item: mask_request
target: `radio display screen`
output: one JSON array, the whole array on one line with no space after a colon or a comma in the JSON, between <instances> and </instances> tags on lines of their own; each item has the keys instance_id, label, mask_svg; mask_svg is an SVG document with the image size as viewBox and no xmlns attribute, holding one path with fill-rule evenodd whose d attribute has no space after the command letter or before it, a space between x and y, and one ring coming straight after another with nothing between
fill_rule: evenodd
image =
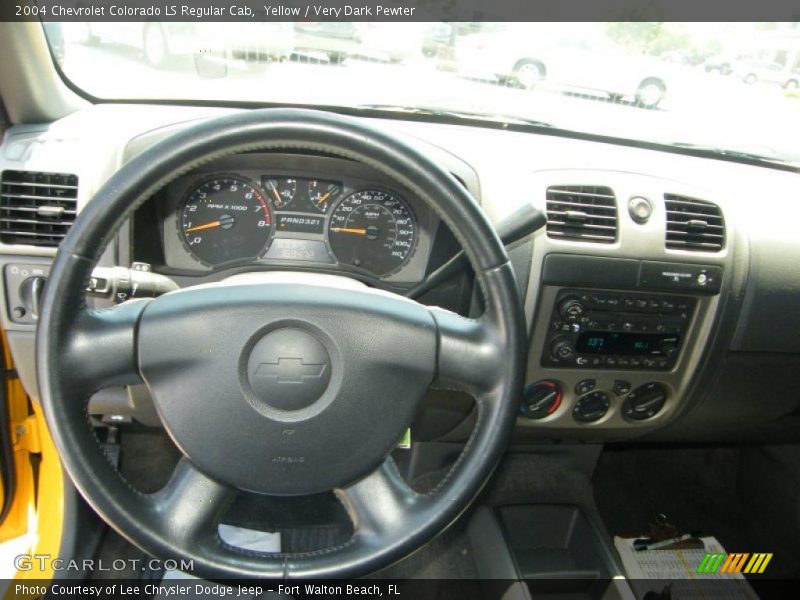
<instances>
[{"instance_id":1,"label":"radio display screen","mask_svg":"<svg viewBox=\"0 0 800 600\"><path fill-rule=\"evenodd\" d=\"M576 350L582 354L646 355L658 356L663 354L663 347L665 343L675 346L679 344L680 336L671 334L624 333L620 332L595 331L586 331L579 335L576 345Z\"/></svg>"}]
</instances>

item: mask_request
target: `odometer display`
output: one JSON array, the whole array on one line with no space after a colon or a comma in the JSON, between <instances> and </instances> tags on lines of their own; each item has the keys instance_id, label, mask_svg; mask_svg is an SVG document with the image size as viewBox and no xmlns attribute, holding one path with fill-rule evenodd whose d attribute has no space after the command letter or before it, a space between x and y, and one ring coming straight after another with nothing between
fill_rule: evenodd
<instances>
[{"instance_id":1,"label":"odometer display","mask_svg":"<svg viewBox=\"0 0 800 600\"><path fill-rule=\"evenodd\" d=\"M339 203L331 214L329 226L329 239L331 248L339 262L365 269L381 277L390 275L405 265L414 250L417 239L417 229L414 217L408 206L395 194L379 190L362 190L349 195Z\"/></svg>"},{"instance_id":2,"label":"odometer display","mask_svg":"<svg viewBox=\"0 0 800 600\"><path fill-rule=\"evenodd\" d=\"M188 194L181 207L179 215L179 232L190 253L205 264L214 265L257 257L264 252L270 240L272 231L272 218L267 200L262 192L245 179L228 176L219 176L201 183Z\"/></svg>"}]
</instances>

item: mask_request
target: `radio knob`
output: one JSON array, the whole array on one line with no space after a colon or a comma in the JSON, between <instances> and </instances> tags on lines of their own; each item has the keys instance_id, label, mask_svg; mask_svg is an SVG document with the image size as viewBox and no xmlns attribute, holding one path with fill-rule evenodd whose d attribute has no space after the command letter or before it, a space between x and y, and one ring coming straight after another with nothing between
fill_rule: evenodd
<instances>
[{"instance_id":1,"label":"radio knob","mask_svg":"<svg viewBox=\"0 0 800 600\"><path fill-rule=\"evenodd\" d=\"M556 340L551 347L551 353L554 359L565 361L572 360L575 356L576 352L572 343L566 340Z\"/></svg>"},{"instance_id":2,"label":"radio knob","mask_svg":"<svg viewBox=\"0 0 800 600\"><path fill-rule=\"evenodd\" d=\"M583 304L579 299L570 297L562 301L559 308L559 313L563 319L570 321L578 321L585 313L585 308Z\"/></svg>"},{"instance_id":3,"label":"radio knob","mask_svg":"<svg viewBox=\"0 0 800 600\"><path fill-rule=\"evenodd\" d=\"M678 345L673 342L665 342L662 346L661 350L666 357L672 358L677 354L678 350Z\"/></svg>"}]
</instances>

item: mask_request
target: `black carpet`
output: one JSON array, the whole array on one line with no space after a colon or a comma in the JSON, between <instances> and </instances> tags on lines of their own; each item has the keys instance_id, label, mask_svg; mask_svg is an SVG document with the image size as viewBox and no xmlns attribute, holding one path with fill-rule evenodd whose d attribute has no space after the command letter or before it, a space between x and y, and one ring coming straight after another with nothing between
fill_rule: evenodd
<instances>
[{"instance_id":1,"label":"black carpet","mask_svg":"<svg viewBox=\"0 0 800 600\"><path fill-rule=\"evenodd\" d=\"M767 462L759 448L681 447L607 447L602 454L593 480L596 503L608 528L614 534L628 536L646 533L648 523L661 512L681 531L715 536L728 552L773 552L774 556L764 576L776 578L797 576L800 571L800 545L797 541L797 512L794 522L790 524L792 508L791 480L776 473L766 474ZM786 506L783 512L775 510L782 505Z\"/></svg>"}]
</instances>

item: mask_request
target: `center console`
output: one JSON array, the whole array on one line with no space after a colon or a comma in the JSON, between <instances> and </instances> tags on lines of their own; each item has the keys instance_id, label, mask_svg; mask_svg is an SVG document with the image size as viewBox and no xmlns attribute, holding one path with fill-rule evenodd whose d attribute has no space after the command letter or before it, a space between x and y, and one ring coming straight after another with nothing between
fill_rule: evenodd
<instances>
[{"instance_id":1,"label":"center console","mask_svg":"<svg viewBox=\"0 0 800 600\"><path fill-rule=\"evenodd\" d=\"M551 253L543 257L532 335L528 379L521 401L518 424L529 430L559 428L559 436L572 430L577 437L585 437L587 430L610 433L631 428L661 424L680 408L702 356L715 315L724 273L722 266L711 263L687 263Z\"/></svg>"}]
</instances>

